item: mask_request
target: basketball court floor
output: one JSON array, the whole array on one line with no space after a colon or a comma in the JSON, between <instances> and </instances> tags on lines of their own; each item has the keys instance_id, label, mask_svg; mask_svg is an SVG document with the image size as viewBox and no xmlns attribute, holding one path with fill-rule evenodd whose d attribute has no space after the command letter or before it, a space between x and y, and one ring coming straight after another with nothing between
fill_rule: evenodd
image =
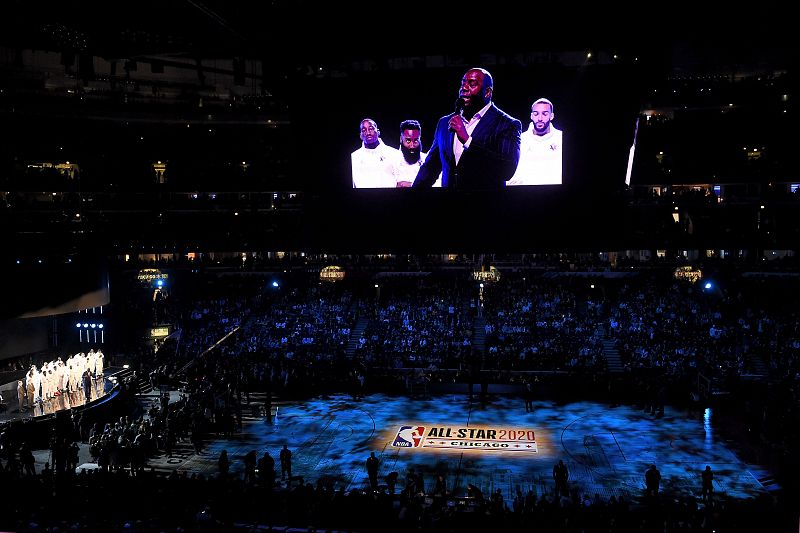
<instances>
[{"instance_id":1,"label":"basketball court floor","mask_svg":"<svg viewBox=\"0 0 800 533\"><path fill-rule=\"evenodd\" d=\"M345 394L299 402L281 402L272 406L270 417L263 414L263 397L252 396L244 416L242 432L230 439L212 438L199 455L185 442L173 456L151 459L150 466L207 475L216 475L219 453L227 449L233 475L243 475L243 455L254 449L259 457L269 451L280 475L278 453L285 443L293 453L292 475L315 484L320 478L346 490L370 488L364 462L373 451L380 460L379 483L391 472L398 472L397 491L402 490L407 471L422 472L427 492L432 490L437 475L444 475L448 488L455 496L464 495L469 484L476 486L487 496L499 489L508 502L517 493L553 494L553 465L563 459L569 470L569 486L582 495L623 496L630 501L640 499L644 491L644 472L654 463L661 472L661 493L675 497L700 497L701 472L708 464L714 472L715 494L733 498L749 498L776 489L769 471L758 465L745 463L737 453L736 443L720 439L712 410L693 414L668 408L660 419L629 406L611 407L602 403L584 402L560 404L544 401L534 402L533 412L526 413L523 399L496 395L483 405L463 395L441 395L423 399L377 394L356 400Z\"/></svg>"}]
</instances>

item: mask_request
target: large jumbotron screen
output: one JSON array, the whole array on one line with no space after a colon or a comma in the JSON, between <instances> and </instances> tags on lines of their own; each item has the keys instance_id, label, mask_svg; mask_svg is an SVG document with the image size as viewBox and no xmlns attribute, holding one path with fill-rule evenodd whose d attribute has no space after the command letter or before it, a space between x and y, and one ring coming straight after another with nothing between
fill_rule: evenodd
<instances>
[{"instance_id":1,"label":"large jumbotron screen","mask_svg":"<svg viewBox=\"0 0 800 533\"><path fill-rule=\"evenodd\" d=\"M505 60L514 54L461 57L442 55L399 60L351 61L340 71L324 69L317 75L310 73L292 91L297 157L312 193L314 220L308 234L321 245L347 240L379 250L392 246L412 249L493 246L500 250L529 245L532 239L543 245L573 237L597 245L597 236L614 235L619 211L602 193L624 188L635 122L641 108L645 78L632 58L604 53L589 58L585 50L568 53L523 56L517 64ZM473 67L482 67L493 76L491 101L508 116L518 119L520 154L513 169L500 176L491 171L491 164L471 176L472 182L447 186L439 167L423 186L414 186L421 163L413 159L424 153L430 158L438 124L454 113L456 101L462 93L462 78ZM363 181L352 172L364 145L363 125L372 126L386 154L371 158L381 176L367 174ZM521 139L526 135L535 142L531 128L533 107L550 111L550 137L527 153ZM400 146L409 137L418 142L418 152L407 159ZM534 170L536 149L551 157ZM452 136L445 136L439 147L454 141ZM476 140L467 150L481 150ZM409 121L420 128L408 130ZM559 140L555 140L554 129L560 130ZM454 146L443 147L453 153Z\"/></svg>"},{"instance_id":2,"label":"large jumbotron screen","mask_svg":"<svg viewBox=\"0 0 800 533\"><path fill-rule=\"evenodd\" d=\"M300 116L298 134L305 168L311 169L317 186L330 190L372 191L367 197L388 189L438 189L487 190L508 189L524 195L525 191L591 188L624 183L631 141L631 128L642 102L634 65L606 53L592 58L584 51L522 58L520 64L497 64L497 57L453 60L450 56L419 57L418 61L384 67L368 62L339 76L327 71L310 77L298 93L294 112ZM470 129L469 119L484 105L485 90L467 96L462 81L473 66L485 69L492 77L491 102L506 115L500 124L490 110ZM457 113L461 115L471 139L464 149L456 132L441 122ZM479 158L479 175L468 182L463 177ZM425 182L416 179L424 165L430 166ZM459 163L445 171L447 158L453 163L459 150ZM440 160L427 163L426 158Z\"/></svg>"}]
</instances>

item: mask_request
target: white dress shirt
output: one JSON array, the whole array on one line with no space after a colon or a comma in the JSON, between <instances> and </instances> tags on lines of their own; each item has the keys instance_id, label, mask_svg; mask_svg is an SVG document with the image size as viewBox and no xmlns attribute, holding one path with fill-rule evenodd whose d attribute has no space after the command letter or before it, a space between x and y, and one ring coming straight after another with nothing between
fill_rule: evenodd
<instances>
[{"instance_id":1,"label":"white dress shirt","mask_svg":"<svg viewBox=\"0 0 800 533\"><path fill-rule=\"evenodd\" d=\"M472 134L479 122L481 118L487 111L491 105L490 101L474 115L469 121L465 121L466 129L469 136L465 143L461 143L457 135L454 135L454 143L453 147L456 164L457 165L466 147L468 149L472 139Z\"/></svg>"}]
</instances>

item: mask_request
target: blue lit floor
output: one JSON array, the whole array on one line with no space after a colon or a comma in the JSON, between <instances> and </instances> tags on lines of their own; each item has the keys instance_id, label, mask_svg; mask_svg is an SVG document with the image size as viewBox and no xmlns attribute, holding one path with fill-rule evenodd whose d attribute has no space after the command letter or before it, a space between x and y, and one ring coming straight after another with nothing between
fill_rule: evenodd
<instances>
[{"instance_id":1,"label":"blue lit floor","mask_svg":"<svg viewBox=\"0 0 800 533\"><path fill-rule=\"evenodd\" d=\"M432 491L437 474L444 474L450 491L462 495L468 483L478 486L486 495L500 489L506 498L512 498L517 491L553 494L552 467L561 458L570 471L570 487L590 496L596 493L605 498L622 495L631 501L642 497L645 469L655 463L662 474L661 492L675 496L700 496L700 472L709 464L715 473L715 493L736 498L751 498L766 490L757 479L767 475L762 467L746 464L737 457L732 445L717 438L712 418L691 418L687 413L666 408L665 417L657 419L630 406L611 407L591 401L558 405L548 402L534 402L534 412L526 413L521 398L493 397L485 407L462 396L445 395L423 400L374 394L356 402L344 395L272 407L275 415L270 423L264 416L245 416L242 433L231 439L212 439L201 454L195 454L185 446L171 458L156 459L152 465L193 473L216 474L218 453L227 448L233 474L242 475L242 458L249 450L256 450L259 457L267 450L279 465L278 452L284 443L293 451L293 474L313 483L322 477L348 489L369 487L364 462L373 450L380 460L379 481L394 470L399 474L397 490L402 490L407 469L423 472L427 491ZM407 448L392 446L398 430L402 425L464 428L487 427L534 431L537 453L525 452Z\"/></svg>"}]
</instances>

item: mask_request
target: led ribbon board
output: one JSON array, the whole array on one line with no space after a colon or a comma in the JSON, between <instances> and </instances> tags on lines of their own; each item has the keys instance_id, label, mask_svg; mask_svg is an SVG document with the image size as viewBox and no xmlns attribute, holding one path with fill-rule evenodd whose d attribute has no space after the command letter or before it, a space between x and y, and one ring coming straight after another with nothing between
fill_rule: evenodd
<instances>
[{"instance_id":1,"label":"led ribbon board","mask_svg":"<svg viewBox=\"0 0 800 533\"><path fill-rule=\"evenodd\" d=\"M525 428L512 428L485 426L475 426L467 427L432 425L401 425L398 429L392 441L392 446L412 450L459 450L538 453L534 430Z\"/></svg>"}]
</instances>

